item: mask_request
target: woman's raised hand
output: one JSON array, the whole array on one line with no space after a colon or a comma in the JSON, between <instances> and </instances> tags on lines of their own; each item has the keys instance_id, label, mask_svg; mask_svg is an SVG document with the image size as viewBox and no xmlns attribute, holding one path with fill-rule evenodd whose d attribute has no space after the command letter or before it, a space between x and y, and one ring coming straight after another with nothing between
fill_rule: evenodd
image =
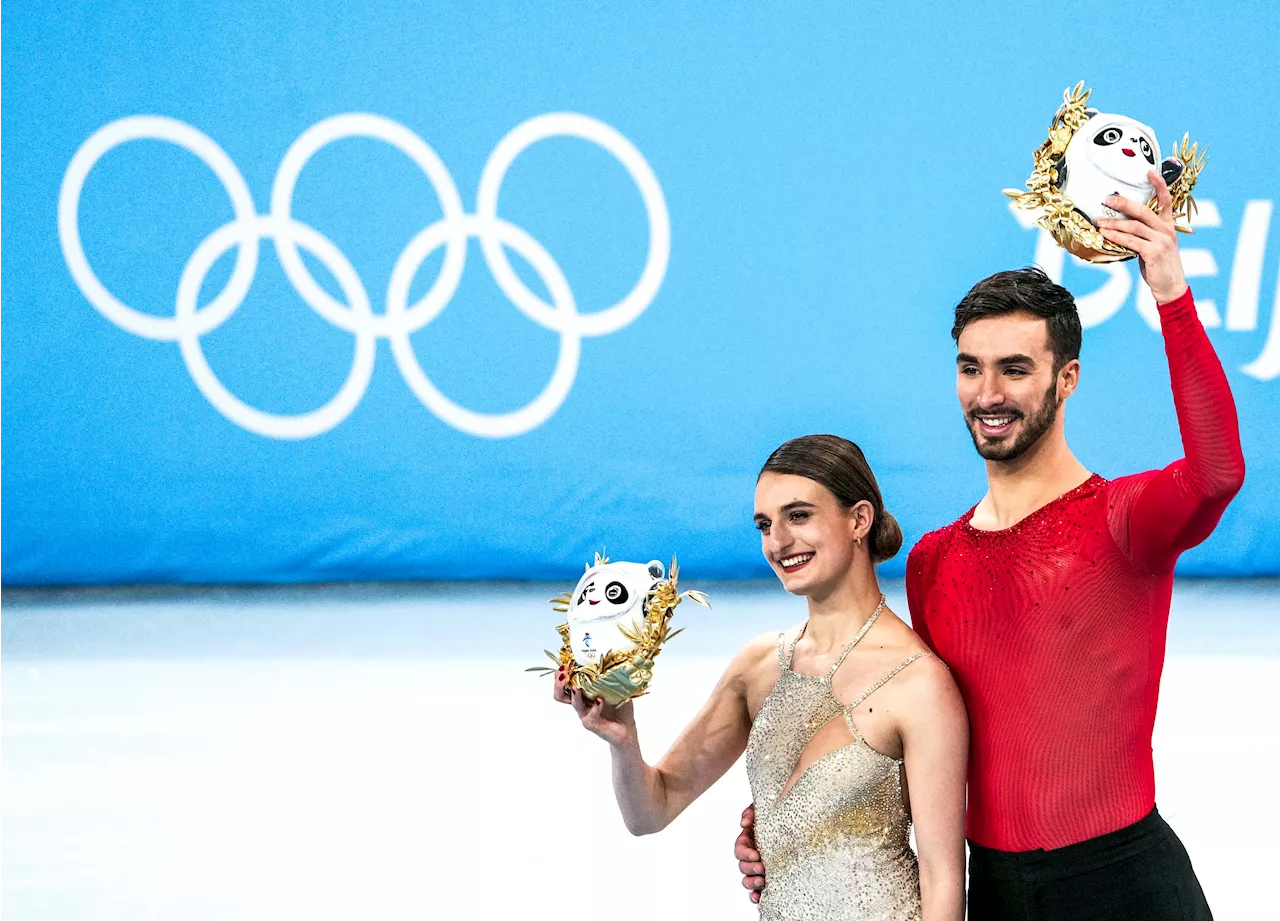
<instances>
[{"instance_id":1,"label":"woman's raised hand","mask_svg":"<svg viewBox=\"0 0 1280 921\"><path fill-rule=\"evenodd\" d=\"M606 705L601 697L592 701L580 690L567 687L567 670L562 666L554 675L553 697L559 702L570 704L578 715L583 726L615 747L620 747L635 744L637 738L633 702L628 701L616 707Z\"/></svg>"}]
</instances>

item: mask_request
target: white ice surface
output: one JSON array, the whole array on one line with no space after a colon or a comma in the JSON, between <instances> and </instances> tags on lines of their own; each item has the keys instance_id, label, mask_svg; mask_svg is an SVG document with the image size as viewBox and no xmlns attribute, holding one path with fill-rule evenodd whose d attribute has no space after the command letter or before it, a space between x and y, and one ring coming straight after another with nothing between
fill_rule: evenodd
<instances>
[{"instance_id":1,"label":"white ice surface","mask_svg":"<svg viewBox=\"0 0 1280 921\"><path fill-rule=\"evenodd\" d=\"M741 763L662 834L638 839L626 834L611 797L606 748L547 696L547 682L522 672L554 638L546 585L463 590L347 589L54 594L5 592L3 688L3 911L6 921L266 919L555 918L617 912L655 918L754 918L730 853L740 810L750 800ZM1180 583L1154 746L1160 810L1186 844L1219 921L1275 917L1272 874L1280 863L1279 725L1274 704L1280 684L1280 587L1275 583ZM690 628L660 659L653 695L639 702L638 719L646 753L656 758L703 700L743 637L798 620L795 603L771 586L702 586L721 598L712 614L680 610Z\"/></svg>"}]
</instances>

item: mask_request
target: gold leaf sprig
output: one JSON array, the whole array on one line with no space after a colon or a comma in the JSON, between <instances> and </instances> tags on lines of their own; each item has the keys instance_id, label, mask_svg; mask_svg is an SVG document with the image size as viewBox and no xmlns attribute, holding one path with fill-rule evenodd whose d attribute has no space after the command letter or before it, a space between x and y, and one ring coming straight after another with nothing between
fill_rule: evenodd
<instances>
[{"instance_id":1,"label":"gold leaf sprig","mask_svg":"<svg viewBox=\"0 0 1280 921\"><path fill-rule=\"evenodd\" d=\"M1207 148L1201 149L1198 142L1191 145L1188 132L1183 134L1180 144L1174 146L1174 155L1183 163L1183 171L1169 187L1176 228L1182 232L1191 233L1190 221L1197 211L1197 207L1191 192L1207 159ZM1176 223L1180 218L1183 224Z\"/></svg>"}]
</instances>

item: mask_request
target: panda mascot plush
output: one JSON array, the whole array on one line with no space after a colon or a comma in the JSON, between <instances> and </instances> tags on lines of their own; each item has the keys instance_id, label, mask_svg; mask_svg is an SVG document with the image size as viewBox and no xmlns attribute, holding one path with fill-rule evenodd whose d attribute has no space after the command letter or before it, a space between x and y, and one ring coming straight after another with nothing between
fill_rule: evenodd
<instances>
[{"instance_id":1,"label":"panda mascot plush","mask_svg":"<svg viewBox=\"0 0 1280 921\"><path fill-rule=\"evenodd\" d=\"M1085 105L1091 93L1082 83L1064 92L1064 102L1055 115L1047 139L1034 154L1035 168L1024 189L1003 190L1021 208L1039 212L1037 223L1050 232L1058 243L1079 258L1099 263L1132 259L1136 253L1103 238L1095 223L1100 218L1126 217L1103 203L1111 193L1156 207L1155 189L1147 174L1157 169L1169 188L1176 229L1190 234L1189 220L1195 206L1191 193L1206 157L1198 145L1189 145L1186 134L1171 156L1163 158L1153 129L1127 116L1103 113Z\"/></svg>"},{"instance_id":2,"label":"panda mascot plush","mask_svg":"<svg viewBox=\"0 0 1280 921\"><path fill-rule=\"evenodd\" d=\"M653 663L663 644L681 631L668 629L673 611L685 598L709 607L705 594L695 591L678 592L678 565L673 557L669 573L658 559L647 563L613 562L597 553L594 564L589 564L573 592L551 599L556 611L566 615L565 622L557 628L563 642L559 653L546 652L556 667L528 669L548 674L564 667L568 672L568 686L579 689L590 699L602 698L613 706L646 693L652 674Z\"/></svg>"},{"instance_id":3,"label":"panda mascot plush","mask_svg":"<svg viewBox=\"0 0 1280 921\"><path fill-rule=\"evenodd\" d=\"M568 605L567 618L574 661L580 666L597 665L608 652L626 653L636 648L650 594L665 577L665 568L661 562L654 560L646 564L624 562L599 564L587 570L574 590Z\"/></svg>"},{"instance_id":4,"label":"panda mascot plush","mask_svg":"<svg viewBox=\"0 0 1280 921\"><path fill-rule=\"evenodd\" d=\"M1155 198L1155 189L1148 177L1149 170L1158 169L1166 183L1172 186L1184 170L1182 161L1172 156L1161 161L1159 144L1152 128L1124 116L1100 113L1087 108L1088 118L1080 127L1068 145L1060 168L1059 189L1094 224L1101 217L1128 217L1102 203L1108 195L1117 194L1134 201L1148 202Z\"/></svg>"}]
</instances>

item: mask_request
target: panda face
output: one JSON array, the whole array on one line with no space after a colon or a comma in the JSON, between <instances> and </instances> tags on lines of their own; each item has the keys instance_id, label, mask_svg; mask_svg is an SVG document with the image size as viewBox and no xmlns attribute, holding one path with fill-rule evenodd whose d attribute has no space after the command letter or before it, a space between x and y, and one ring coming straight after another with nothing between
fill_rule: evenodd
<instances>
[{"instance_id":1,"label":"panda face","mask_svg":"<svg viewBox=\"0 0 1280 921\"><path fill-rule=\"evenodd\" d=\"M642 630L649 594L665 575L664 565L655 560L645 564L630 562L601 562L584 573L571 595L567 618L569 637L575 661L581 666L596 664L608 651L625 652L635 648L635 631Z\"/></svg>"},{"instance_id":2,"label":"panda face","mask_svg":"<svg viewBox=\"0 0 1280 921\"><path fill-rule=\"evenodd\" d=\"M608 582L602 593L597 591L599 579L592 579L580 592L576 604L594 606L603 602L616 606L625 604L629 597L629 592L623 583L615 580Z\"/></svg>"},{"instance_id":3,"label":"panda face","mask_svg":"<svg viewBox=\"0 0 1280 921\"><path fill-rule=\"evenodd\" d=\"M619 566L604 565L589 572L579 584L570 608L569 619L580 622L589 621L608 620L631 611L644 596L649 584L638 584L634 573L630 573Z\"/></svg>"},{"instance_id":4,"label":"panda face","mask_svg":"<svg viewBox=\"0 0 1280 921\"><path fill-rule=\"evenodd\" d=\"M1155 140L1148 128L1133 120L1120 117L1114 117L1098 124L1088 126L1089 135L1086 150L1087 159L1103 174L1122 183L1139 186L1146 184L1146 173L1157 166L1158 152Z\"/></svg>"}]
</instances>

